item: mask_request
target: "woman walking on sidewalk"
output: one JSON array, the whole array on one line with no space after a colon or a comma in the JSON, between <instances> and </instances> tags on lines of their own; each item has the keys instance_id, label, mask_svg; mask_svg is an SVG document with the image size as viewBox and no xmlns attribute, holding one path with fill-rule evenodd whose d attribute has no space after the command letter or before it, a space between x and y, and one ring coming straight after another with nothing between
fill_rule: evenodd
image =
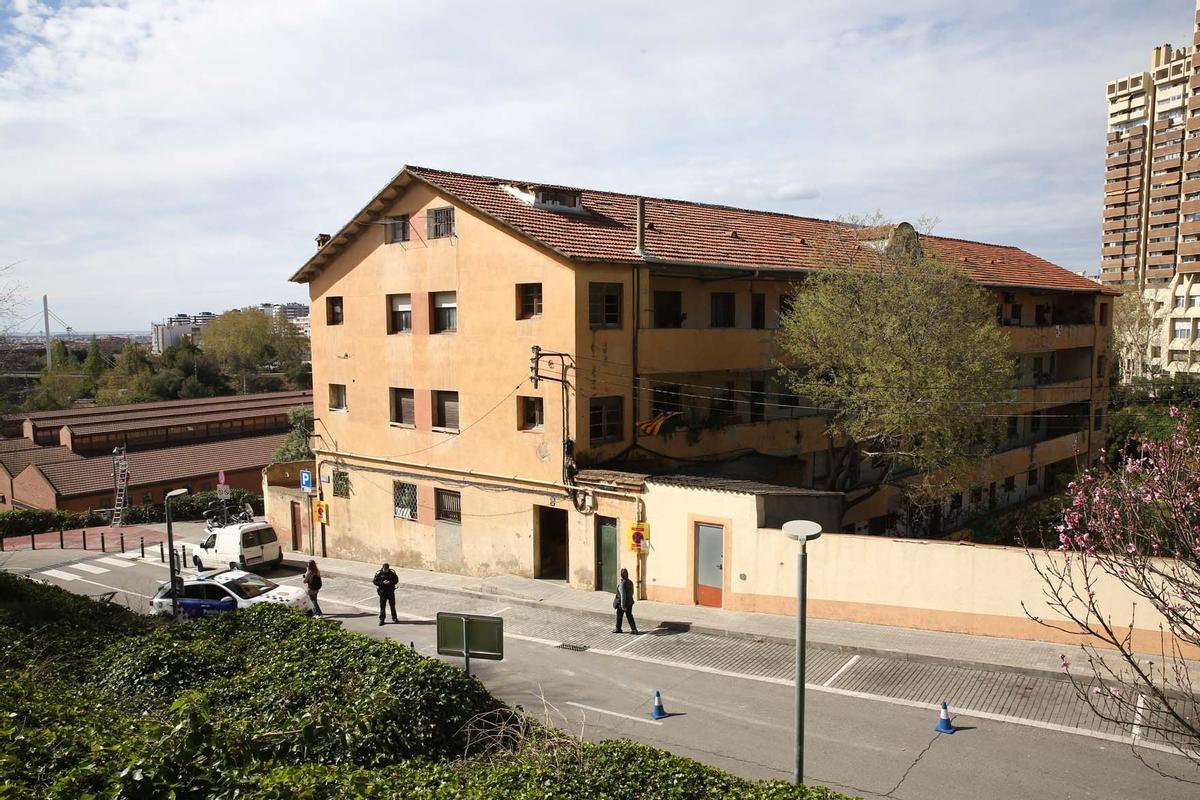
<instances>
[{"instance_id":1,"label":"woman walking on sidewalk","mask_svg":"<svg viewBox=\"0 0 1200 800\"><path fill-rule=\"evenodd\" d=\"M632 613L632 608L634 604L634 586L628 575L628 570L623 568L620 572L620 578L614 600L613 605L616 610L616 626L613 633L622 633L622 615L628 620L632 635L637 635L638 631Z\"/></svg>"},{"instance_id":2,"label":"woman walking on sidewalk","mask_svg":"<svg viewBox=\"0 0 1200 800\"><path fill-rule=\"evenodd\" d=\"M313 616L319 618L324 616L318 602L318 593L322 587L322 578L318 567L315 560L310 560L303 579L308 591L308 595L313 611Z\"/></svg>"}]
</instances>

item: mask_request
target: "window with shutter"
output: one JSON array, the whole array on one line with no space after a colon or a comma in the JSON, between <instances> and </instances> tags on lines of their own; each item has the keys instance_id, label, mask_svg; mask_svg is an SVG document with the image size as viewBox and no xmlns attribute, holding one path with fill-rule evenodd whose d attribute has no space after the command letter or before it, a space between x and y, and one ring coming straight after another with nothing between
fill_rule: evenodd
<instances>
[{"instance_id":1,"label":"window with shutter","mask_svg":"<svg viewBox=\"0 0 1200 800\"><path fill-rule=\"evenodd\" d=\"M414 390L405 388L391 388L391 423L409 426L415 426L415 407Z\"/></svg>"},{"instance_id":2,"label":"window with shutter","mask_svg":"<svg viewBox=\"0 0 1200 800\"><path fill-rule=\"evenodd\" d=\"M455 332L457 328L457 309L456 292L435 292L431 296L433 323L433 332L438 333Z\"/></svg>"},{"instance_id":3,"label":"window with shutter","mask_svg":"<svg viewBox=\"0 0 1200 800\"><path fill-rule=\"evenodd\" d=\"M714 328L731 328L735 326L736 316L735 312L736 304L736 297L734 293L726 292L712 292L711 297L711 313L710 326Z\"/></svg>"},{"instance_id":4,"label":"window with shutter","mask_svg":"<svg viewBox=\"0 0 1200 800\"><path fill-rule=\"evenodd\" d=\"M445 391L436 391L435 396L435 408L436 412L435 427L451 431L457 431L460 425L459 414L459 397L457 392Z\"/></svg>"},{"instance_id":5,"label":"window with shutter","mask_svg":"<svg viewBox=\"0 0 1200 800\"><path fill-rule=\"evenodd\" d=\"M388 333L392 334L412 332L412 321L411 296L407 294L393 294L387 296L389 312Z\"/></svg>"},{"instance_id":6,"label":"window with shutter","mask_svg":"<svg viewBox=\"0 0 1200 800\"><path fill-rule=\"evenodd\" d=\"M427 231L429 239L446 238L454 235L454 211L453 207L430 209L427 216Z\"/></svg>"}]
</instances>

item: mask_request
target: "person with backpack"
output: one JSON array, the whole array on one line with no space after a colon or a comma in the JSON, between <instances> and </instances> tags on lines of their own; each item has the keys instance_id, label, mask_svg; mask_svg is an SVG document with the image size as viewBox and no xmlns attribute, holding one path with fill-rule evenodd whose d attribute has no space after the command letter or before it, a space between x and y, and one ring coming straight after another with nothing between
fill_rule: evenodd
<instances>
[{"instance_id":1,"label":"person with backpack","mask_svg":"<svg viewBox=\"0 0 1200 800\"><path fill-rule=\"evenodd\" d=\"M623 615L628 621L632 634L637 635L638 631L632 614L632 610L635 600L634 584L629 577L627 569L621 568L620 573L620 578L613 602L613 606L616 611L616 626L613 633L623 633L622 627Z\"/></svg>"},{"instance_id":2,"label":"person with backpack","mask_svg":"<svg viewBox=\"0 0 1200 800\"><path fill-rule=\"evenodd\" d=\"M398 583L398 576L390 567L386 561L374 577L373 582L377 589L380 604L379 619L379 625L385 624L385 607L389 606L393 623L399 623L396 611L395 590Z\"/></svg>"},{"instance_id":3,"label":"person with backpack","mask_svg":"<svg viewBox=\"0 0 1200 800\"><path fill-rule=\"evenodd\" d=\"M303 581L307 588L308 595L313 612L313 616L319 618L323 617L323 613L318 602L318 595L323 583L319 568L314 560L310 560L303 578Z\"/></svg>"}]
</instances>

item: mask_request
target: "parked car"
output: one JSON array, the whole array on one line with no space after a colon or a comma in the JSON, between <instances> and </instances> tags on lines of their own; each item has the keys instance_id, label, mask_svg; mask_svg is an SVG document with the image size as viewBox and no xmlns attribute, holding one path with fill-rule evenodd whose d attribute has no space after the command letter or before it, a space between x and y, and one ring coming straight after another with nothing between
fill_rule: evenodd
<instances>
[{"instance_id":1,"label":"parked car","mask_svg":"<svg viewBox=\"0 0 1200 800\"><path fill-rule=\"evenodd\" d=\"M178 601L183 617L193 618L231 611L264 602L282 604L310 614L312 609L305 589L301 587L282 586L260 576L242 570L228 569L184 579L182 591ZM152 613L171 616L172 608L169 582L163 582L151 602Z\"/></svg>"},{"instance_id":2,"label":"parked car","mask_svg":"<svg viewBox=\"0 0 1200 800\"><path fill-rule=\"evenodd\" d=\"M206 565L227 565L231 569L244 569L263 564L279 565L284 558L277 534L268 523L243 523L216 529L209 534L193 555L193 563L197 570L204 570Z\"/></svg>"}]
</instances>

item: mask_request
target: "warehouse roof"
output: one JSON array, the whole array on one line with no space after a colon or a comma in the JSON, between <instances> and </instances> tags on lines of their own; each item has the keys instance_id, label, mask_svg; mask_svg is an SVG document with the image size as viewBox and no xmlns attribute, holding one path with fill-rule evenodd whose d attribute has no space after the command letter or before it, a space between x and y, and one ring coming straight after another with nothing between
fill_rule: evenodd
<instances>
[{"instance_id":1,"label":"warehouse roof","mask_svg":"<svg viewBox=\"0 0 1200 800\"><path fill-rule=\"evenodd\" d=\"M127 457L130 487L203 477L215 477L219 470L234 471L264 467L272 461L274 453L286 437L286 432L261 436L202 443L129 453ZM62 497L111 492L113 484L111 456L100 456L76 461L29 465L26 469L38 470Z\"/></svg>"},{"instance_id":2,"label":"warehouse roof","mask_svg":"<svg viewBox=\"0 0 1200 800\"><path fill-rule=\"evenodd\" d=\"M241 404L277 401L281 403L294 398L297 405L312 397L310 390L213 397L102 406L92 406L58 410L27 412L16 412L3 417L8 421L34 420L39 426L45 426L55 420L71 421L86 417L134 417L161 410L168 412L189 413L204 407L236 406Z\"/></svg>"},{"instance_id":3,"label":"warehouse roof","mask_svg":"<svg viewBox=\"0 0 1200 800\"><path fill-rule=\"evenodd\" d=\"M68 461L79 461L84 459L69 448L60 446L43 447L35 445L28 449L5 451L0 451L0 462L10 475L14 477L31 464L43 464Z\"/></svg>"},{"instance_id":4,"label":"warehouse roof","mask_svg":"<svg viewBox=\"0 0 1200 800\"><path fill-rule=\"evenodd\" d=\"M85 436L103 433L171 428L215 422L272 417L286 414L291 404L271 405L259 408L216 409L152 419L133 418L64 425L75 436Z\"/></svg>"}]
</instances>

